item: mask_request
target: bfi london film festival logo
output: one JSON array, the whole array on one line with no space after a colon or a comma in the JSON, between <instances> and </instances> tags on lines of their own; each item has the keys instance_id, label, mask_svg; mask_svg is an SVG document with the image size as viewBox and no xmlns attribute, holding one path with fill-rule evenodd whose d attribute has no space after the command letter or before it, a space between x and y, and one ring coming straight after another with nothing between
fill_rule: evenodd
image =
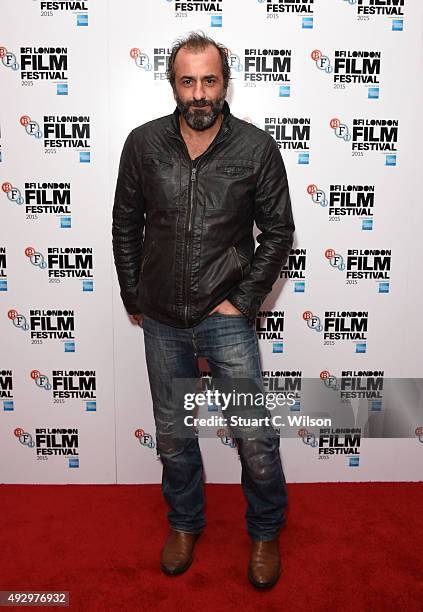
<instances>
[{"instance_id":1,"label":"bfi london film festival logo","mask_svg":"<svg viewBox=\"0 0 423 612\"><path fill-rule=\"evenodd\" d=\"M341 342L351 342L355 348L355 353L360 354L366 353L367 349L368 315L368 311L325 311L323 318L309 310L303 312L302 318L306 322L308 329L315 332L322 333L323 346L334 346Z\"/></svg>"},{"instance_id":2,"label":"bfi london film festival logo","mask_svg":"<svg viewBox=\"0 0 423 612\"><path fill-rule=\"evenodd\" d=\"M367 231L373 230L373 222L375 202L375 185L331 184L326 191L317 185L312 183L307 186L307 193L310 197L312 202L328 212L328 222L342 222L349 218L358 218L361 224L361 229Z\"/></svg>"},{"instance_id":3,"label":"bfi london film festival logo","mask_svg":"<svg viewBox=\"0 0 423 612\"><path fill-rule=\"evenodd\" d=\"M403 31L404 25L404 15L405 0L341 0L345 3L356 9L357 20L361 22L369 22L379 18L386 18L388 17L391 23L391 30L396 32Z\"/></svg>"},{"instance_id":4,"label":"bfi london film festival logo","mask_svg":"<svg viewBox=\"0 0 423 612\"><path fill-rule=\"evenodd\" d=\"M257 2L265 7L266 15L266 19L276 20L293 16L300 17L301 29L313 29L314 23L314 0L257 0Z\"/></svg>"},{"instance_id":5,"label":"bfi london film festival logo","mask_svg":"<svg viewBox=\"0 0 423 612\"><path fill-rule=\"evenodd\" d=\"M67 149L77 150L79 157L79 163L90 163L91 159L90 146L91 133L90 116L84 116L67 115L57 116L43 116L43 130L38 122L26 114L20 117L20 122L28 136L35 138L37 140L43 139L45 154L56 154L58 150Z\"/></svg>"},{"instance_id":6,"label":"bfi london film festival logo","mask_svg":"<svg viewBox=\"0 0 423 612\"><path fill-rule=\"evenodd\" d=\"M301 408L302 378L303 374L301 370L267 370L262 372L262 376L265 393L274 394L287 394L294 400L289 403L289 410L292 412L299 412Z\"/></svg>"},{"instance_id":7,"label":"bfi london film festival logo","mask_svg":"<svg viewBox=\"0 0 423 612\"><path fill-rule=\"evenodd\" d=\"M22 208L25 212L25 220L31 222L37 221L43 218L49 217L53 217L57 218L60 229L68 229L72 227L71 214L71 183L67 182L25 182L23 191L6 180L1 187L3 192L9 201L15 205Z\"/></svg>"},{"instance_id":8,"label":"bfi london film festival logo","mask_svg":"<svg viewBox=\"0 0 423 612\"><path fill-rule=\"evenodd\" d=\"M352 133L348 124L344 123L338 118L333 118L330 122L330 127L337 138L346 142L351 143L352 156L356 156L362 157L369 152L382 152L385 156L385 166L397 166L397 147L399 131L399 121L394 119L379 119L357 118L352 120Z\"/></svg>"},{"instance_id":9,"label":"bfi london film festival logo","mask_svg":"<svg viewBox=\"0 0 423 612\"><path fill-rule=\"evenodd\" d=\"M381 412L383 408L383 402L384 380L385 372L382 370L348 370L342 371L338 377L326 370L320 372L319 377L325 387L337 392L341 401L347 403L351 400L367 400L369 412Z\"/></svg>"},{"instance_id":10,"label":"bfi london film festival logo","mask_svg":"<svg viewBox=\"0 0 423 612\"><path fill-rule=\"evenodd\" d=\"M292 49L273 49L269 48L255 49L244 49L244 57L243 61L244 71L244 87L266 87L270 84L276 86L274 90L278 97L286 98L291 96ZM235 60L235 66L240 65Z\"/></svg>"},{"instance_id":11,"label":"bfi london film festival logo","mask_svg":"<svg viewBox=\"0 0 423 612\"><path fill-rule=\"evenodd\" d=\"M152 450L156 449L156 443L152 435L147 432L142 428L139 428L134 431L134 435L137 440L142 447Z\"/></svg>"},{"instance_id":12,"label":"bfi london film festival logo","mask_svg":"<svg viewBox=\"0 0 423 612\"><path fill-rule=\"evenodd\" d=\"M0 401L3 406L3 411L8 412L14 410L14 375L12 369L4 369L0 371Z\"/></svg>"},{"instance_id":13,"label":"bfi london film festival logo","mask_svg":"<svg viewBox=\"0 0 423 612\"><path fill-rule=\"evenodd\" d=\"M284 337L285 315L284 311L259 311L256 321L256 331L259 341L264 342L270 342L272 347L272 353L284 353Z\"/></svg>"},{"instance_id":14,"label":"bfi london film festival logo","mask_svg":"<svg viewBox=\"0 0 423 612\"><path fill-rule=\"evenodd\" d=\"M235 438L231 436L230 431L227 429L223 427L217 429L216 433L216 437L220 439L221 443L226 447L231 449L235 449L237 446L237 442ZM237 457L239 461L240 459L239 455L238 454Z\"/></svg>"},{"instance_id":15,"label":"bfi london film festival logo","mask_svg":"<svg viewBox=\"0 0 423 612\"><path fill-rule=\"evenodd\" d=\"M2 65L10 70L20 74L22 86L33 86L41 81L48 81L54 83L57 95L68 95L68 51L67 47L20 47L18 60L15 53L2 46L0 49L0 57Z\"/></svg>"},{"instance_id":16,"label":"bfi london film festival logo","mask_svg":"<svg viewBox=\"0 0 423 612\"><path fill-rule=\"evenodd\" d=\"M147 50L136 47L131 48L129 54L136 67L145 72L151 74L154 81L166 81L166 72L168 65L171 49L164 47L159 47L158 46Z\"/></svg>"},{"instance_id":17,"label":"bfi london film festival logo","mask_svg":"<svg viewBox=\"0 0 423 612\"><path fill-rule=\"evenodd\" d=\"M29 336L33 345L39 345L43 344L45 340L51 341L58 340L63 343L65 353L75 352L75 314L73 310L35 309L29 309L29 318L15 309L10 309L7 314L8 318L17 330L25 332L29 332Z\"/></svg>"},{"instance_id":18,"label":"bfi london film festival logo","mask_svg":"<svg viewBox=\"0 0 423 612\"><path fill-rule=\"evenodd\" d=\"M358 285L360 281L376 281L376 288L378 293L384 294L389 293L390 289L392 249L353 249L347 248L345 252L341 253L332 248L327 248L324 253L324 257L332 269L341 271L346 285Z\"/></svg>"},{"instance_id":19,"label":"bfi london film festival logo","mask_svg":"<svg viewBox=\"0 0 423 612\"><path fill-rule=\"evenodd\" d=\"M361 428L320 428L318 432L310 431L304 427L298 430L298 436L306 446L317 450L317 458L320 460L327 460L336 455L344 456L348 456L348 467L359 467L362 431Z\"/></svg>"},{"instance_id":20,"label":"bfi london film festival logo","mask_svg":"<svg viewBox=\"0 0 423 612\"><path fill-rule=\"evenodd\" d=\"M353 50L334 50L333 60L319 50L316 49L311 52L311 58L314 62L318 70L332 76L334 89L342 90L346 89L351 85L364 85L367 90L367 99L379 99L380 90L381 52L377 51Z\"/></svg>"},{"instance_id":21,"label":"bfi london film festival logo","mask_svg":"<svg viewBox=\"0 0 423 612\"><path fill-rule=\"evenodd\" d=\"M49 279L49 283L61 283L62 280L74 278L82 281L81 287L83 292L94 292L93 269L93 247L47 247L45 256L43 252L38 251L32 246L27 246L24 252L29 261L34 267L47 271L47 275Z\"/></svg>"},{"instance_id":22,"label":"bfi london film festival logo","mask_svg":"<svg viewBox=\"0 0 423 612\"><path fill-rule=\"evenodd\" d=\"M87 27L89 24L89 0L67 0L51 1L33 0L39 6L40 16L45 18L54 17L58 15L72 15L75 19L74 24L78 27Z\"/></svg>"},{"instance_id":23,"label":"bfi london film festival logo","mask_svg":"<svg viewBox=\"0 0 423 612\"><path fill-rule=\"evenodd\" d=\"M243 73L244 67L240 55L228 48L225 48L226 53L228 61L231 71L231 79L237 79L237 73L240 73L240 76L242 76L241 73Z\"/></svg>"},{"instance_id":24,"label":"bfi london film festival logo","mask_svg":"<svg viewBox=\"0 0 423 612\"><path fill-rule=\"evenodd\" d=\"M223 8L224 4L223 0L214 0L210 1L206 0L188 0L184 1L176 0L165 0L173 9L175 18L185 18L194 17L198 20L198 14L207 14L210 18L208 23L209 27L222 27L223 23Z\"/></svg>"},{"instance_id":25,"label":"bfi london film festival logo","mask_svg":"<svg viewBox=\"0 0 423 612\"><path fill-rule=\"evenodd\" d=\"M310 117L281 117L266 117L264 120L264 131L268 132L274 139L279 149L284 152L289 151L298 152L297 161L298 165L309 165L310 161L310 145L311 123Z\"/></svg>"},{"instance_id":26,"label":"bfi london film festival logo","mask_svg":"<svg viewBox=\"0 0 423 612\"><path fill-rule=\"evenodd\" d=\"M97 391L96 370L52 370L49 376L41 371L35 369L30 372L30 377L34 382L37 388L46 392L51 392L54 404L67 404L69 400L83 400L83 404L86 412L95 412L97 409Z\"/></svg>"},{"instance_id":27,"label":"bfi london film festival logo","mask_svg":"<svg viewBox=\"0 0 423 612\"><path fill-rule=\"evenodd\" d=\"M52 457L64 457L67 459L69 468L79 468L79 432L78 428L60 427L53 428L49 427L43 428L35 428L33 433L28 432L24 428L18 427L14 429L13 434L21 445L30 449L34 449L37 460L47 460Z\"/></svg>"},{"instance_id":28,"label":"bfi london film festival logo","mask_svg":"<svg viewBox=\"0 0 423 612\"><path fill-rule=\"evenodd\" d=\"M306 273L307 253L307 249L296 248L291 250L288 256L287 261L279 273L279 278L291 280L294 293L302 293L305 291Z\"/></svg>"},{"instance_id":29,"label":"bfi london film festival logo","mask_svg":"<svg viewBox=\"0 0 423 612\"><path fill-rule=\"evenodd\" d=\"M4 292L8 291L8 284L7 263L7 254L5 246L0 246L0 292Z\"/></svg>"}]
</instances>

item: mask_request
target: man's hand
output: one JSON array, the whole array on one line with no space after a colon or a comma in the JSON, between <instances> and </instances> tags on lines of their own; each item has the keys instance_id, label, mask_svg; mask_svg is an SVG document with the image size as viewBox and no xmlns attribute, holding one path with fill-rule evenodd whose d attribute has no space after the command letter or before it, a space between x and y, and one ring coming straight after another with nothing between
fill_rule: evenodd
<instances>
[{"instance_id":1,"label":"man's hand","mask_svg":"<svg viewBox=\"0 0 423 612\"><path fill-rule=\"evenodd\" d=\"M209 316L214 312L219 312L223 314L232 315L238 315L242 314L229 300L225 299L212 310L208 315Z\"/></svg>"},{"instance_id":2,"label":"man's hand","mask_svg":"<svg viewBox=\"0 0 423 612\"><path fill-rule=\"evenodd\" d=\"M141 313L137 313L135 314L129 315L129 317L132 322L133 323L139 325L143 320L143 316Z\"/></svg>"}]
</instances>

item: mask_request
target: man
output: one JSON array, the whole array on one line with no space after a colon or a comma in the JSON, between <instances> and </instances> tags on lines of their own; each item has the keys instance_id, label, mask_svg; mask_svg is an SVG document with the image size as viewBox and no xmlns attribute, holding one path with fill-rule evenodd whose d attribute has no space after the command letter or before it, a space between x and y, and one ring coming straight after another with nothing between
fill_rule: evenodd
<instances>
[{"instance_id":1,"label":"man","mask_svg":"<svg viewBox=\"0 0 423 612\"><path fill-rule=\"evenodd\" d=\"M169 505L170 533L161 554L161 569L168 575L180 574L190 567L194 546L205 525L202 468L202 462L197 438L174 436L175 424L180 421L184 408L172 395L172 379L194 379L200 375L196 358L200 355L207 359L214 379L238 377L262 382L255 319L262 303L277 278L292 245L294 226L285 168L278 148L270 135L231 114L226 98L230 72L225 48L201 33L193 33L173 45L167 73L177 105L173 114L149 122L134 129L126 140L121 157L113 213L113 250L123 302L133 321L143 324L145 351L156 429L157 448L163 464L162 490ZM279 531L283 523L287 497L279 450L279 439L270 437L236 439L242 467L242 485L247 501L247 530L252 539L248 576L254 587L265 588L275 585L280 575ZM260 231L256 250L253 234L254 221Z\"/></svg>"}]
</instances>

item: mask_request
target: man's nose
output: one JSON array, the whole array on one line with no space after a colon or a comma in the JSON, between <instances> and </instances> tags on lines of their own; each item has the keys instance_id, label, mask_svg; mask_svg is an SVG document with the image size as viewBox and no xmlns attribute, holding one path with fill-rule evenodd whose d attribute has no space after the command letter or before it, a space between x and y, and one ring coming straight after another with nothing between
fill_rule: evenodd
<instances>
[{"instance_id":1,"label":"man's nose","mask_svg":"<svg viewBox=\"0 0 423 612\"><path fill-rule=\"evenodd\" d=\"M200 100L206 98L205 93L204 86L201 80L199 80L195 82L193 94L193 98L196 100Z\"/></svg>"}]
</instances>

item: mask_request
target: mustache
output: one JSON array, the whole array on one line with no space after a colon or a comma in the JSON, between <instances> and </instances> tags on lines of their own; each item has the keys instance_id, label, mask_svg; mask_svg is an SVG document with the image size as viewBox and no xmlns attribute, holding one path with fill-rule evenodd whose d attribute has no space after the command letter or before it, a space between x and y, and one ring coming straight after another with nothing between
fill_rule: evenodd
<instances>
[{"instance_id":1,"label":"mustache","mask_svg":"<svg viewBox=\"0 0 423 612\"><path fill-rule=\"evenodd\" d=\"M208 100L202 100L198 101L193 101L187 104L190 106L192 106L195 108L201 108L209 105L213 106L213 105L212 101Z\"/></svg>"}]
</instances>

